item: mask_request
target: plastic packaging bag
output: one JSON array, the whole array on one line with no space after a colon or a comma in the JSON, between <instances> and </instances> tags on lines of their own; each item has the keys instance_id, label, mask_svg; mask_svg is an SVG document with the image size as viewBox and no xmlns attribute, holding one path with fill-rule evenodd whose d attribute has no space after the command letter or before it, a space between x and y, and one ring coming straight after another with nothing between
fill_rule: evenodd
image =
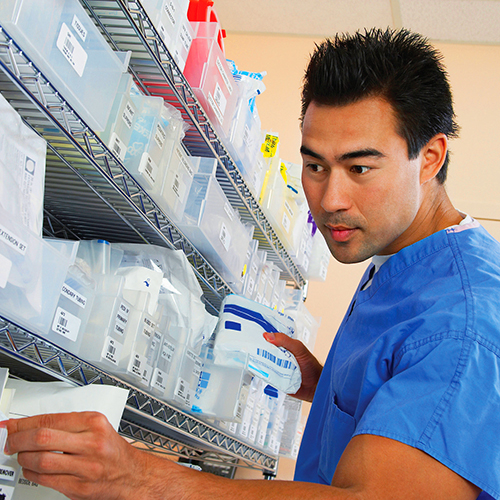
<instances>
[{"instance_id":1,"label":"plastic packaging bag","mask_svg":"<svg viewBox=\"0 0 500 500\"><path fill-rule=\"evenodd\" d=\"M219 319L215 332L214 351L215 363L231 366L241 366L241 352L245 353L249 371L277 389L290 394L296 393L301 384L301 374L299 366L294 356L288 351L268 343L263 336L263 332L281 332L293 337L295 328L293 319L279 312L268 307L237 295L227 295L222 304Z\"/></svg>"}]
</instances>

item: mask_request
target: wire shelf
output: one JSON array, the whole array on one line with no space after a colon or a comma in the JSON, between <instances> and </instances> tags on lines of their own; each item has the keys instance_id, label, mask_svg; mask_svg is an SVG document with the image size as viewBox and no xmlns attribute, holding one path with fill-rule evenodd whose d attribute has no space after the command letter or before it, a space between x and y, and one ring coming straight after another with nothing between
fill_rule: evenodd
<instances>
[{"instance_id":1,"label":"wire shelf","mask_svg":"<svg viewBox=\"0 0 500 500\"><path fill-rule=\"evenodd\" d=\"M271 472L275 470L278 459L235 439L203 421L161 401L72 355L43 339L0 317L0 359L2 366L8 367L13 374L27 380L62 380L79 386L91 384L111 385L126 388L130 391L119 431L122 435L134 441L142 443L159 452L180 457L234 466L234 459L238 458L243 466Z\"/></svg>"}]
</instances>

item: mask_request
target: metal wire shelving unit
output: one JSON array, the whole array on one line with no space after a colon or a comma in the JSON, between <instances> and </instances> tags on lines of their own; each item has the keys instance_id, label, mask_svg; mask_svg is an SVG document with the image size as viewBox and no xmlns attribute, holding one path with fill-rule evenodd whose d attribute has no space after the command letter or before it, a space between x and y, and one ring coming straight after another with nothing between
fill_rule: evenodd
<instances>
[{"instance_id":1,"label":"metal wire shelving unit","mask_svg":"<svg viewBox=\"0 0 500 500\"><path fill-rule=\"evenodd\" d=\"M116 157L78 115L5 30L0 27L0 91L28 125L48 141L46 176L44 235L73 239L104 238L108 240L155 244L184 251L200 282L208 309L216 314L222 300L232 290L203 256L167 217ZM140 4L137 0L80 0L114 50L132 51L129 70L145 94L158 95L180 110L185 121L191 124L183 142L189 154L218 159L217 178L233 207L237 209L243 221L253 224L260 248L268 251L268 258L282 269L282 277L293 287L304 287L306 283L253 196L224 145ZM129 388L129 397L120 430L123 435L149 449L183 458L234 466L235 459L241 466L262 469L265 474L274 475L278 460L235 439L201 420L168 405L92 366L5 319L0 318L0 360L25 378L36 380L62 379L78 385L93 383L120 385Z\"/></svg>"}]
</instances>

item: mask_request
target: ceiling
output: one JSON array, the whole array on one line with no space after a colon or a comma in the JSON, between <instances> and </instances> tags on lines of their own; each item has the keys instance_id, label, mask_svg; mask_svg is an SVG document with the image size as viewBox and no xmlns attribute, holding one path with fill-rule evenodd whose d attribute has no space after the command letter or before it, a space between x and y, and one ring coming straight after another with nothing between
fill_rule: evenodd
<instances>
[{"instance_id":1,"label":"ceiling","mask_svg":"<svg viewBox=\"0 0 500 500\"><path fill-rule=\"evenodd\" d=\"M417 32L434 41L488 44L500 44L500 0L214 0L214 6L222 26L228 32L279 34L319 37L331 36L338 32L352 32L360 29L374 27L404 27Z\"/></svg>"}]
</instances>

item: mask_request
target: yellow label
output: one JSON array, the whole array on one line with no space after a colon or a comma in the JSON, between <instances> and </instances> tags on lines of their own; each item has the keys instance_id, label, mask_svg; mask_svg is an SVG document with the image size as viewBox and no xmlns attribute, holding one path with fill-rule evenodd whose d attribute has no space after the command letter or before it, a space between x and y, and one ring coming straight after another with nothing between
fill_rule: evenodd
<instances>
[{"instance_id":1,"label":"yellow label","mask_svg":"<svg viewBox=\"0 0 500 500\"><path fill-rule=\"evenodd\" d=\"M288 184L287 177L287 168L284 162L281 162L280 165L280 170L281 176L282 176L285 183L286 184Z\"/></svg>"},{"instance_id":2,"label":"yellow label","mask_svg":"<svg viewBox=\"0 0 500 500\"><path fill-rule=\"evenodd\" d=\"M265 158L271 158L275 156L277 151L277 147L279 142L279 137L274 135L266 134L265 140L261 147L261 151Z\"/></svg>"}]
</instances>

